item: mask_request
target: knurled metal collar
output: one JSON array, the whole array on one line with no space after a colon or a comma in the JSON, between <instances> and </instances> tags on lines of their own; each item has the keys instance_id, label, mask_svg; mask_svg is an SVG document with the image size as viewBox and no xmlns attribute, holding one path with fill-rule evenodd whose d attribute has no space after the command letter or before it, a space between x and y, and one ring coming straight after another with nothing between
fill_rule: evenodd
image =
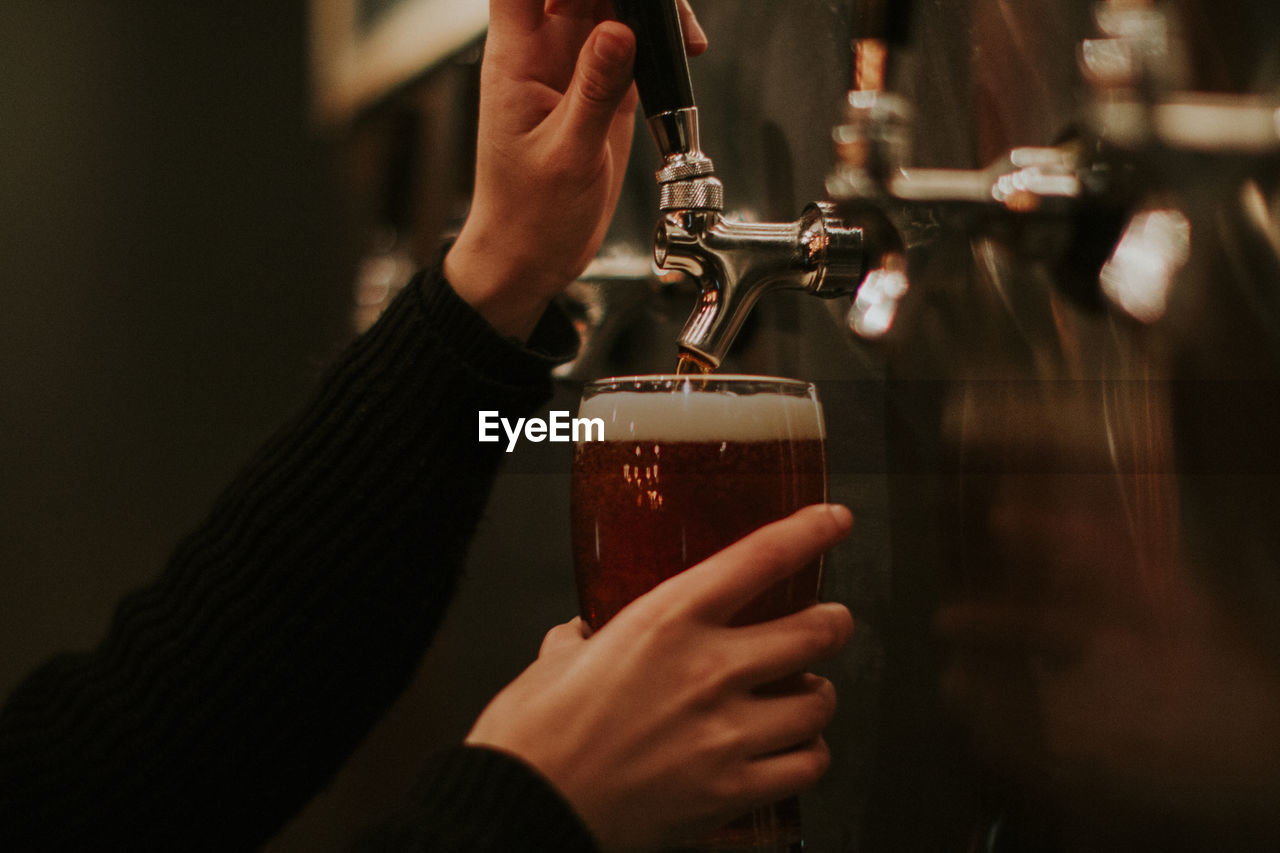
<instances>
[{"instance_id":1,"label":"knurled metal collar","mask_svg":"<svg viewBox=\"0 0 1280 853\"><path fill-rule=\"evenodd\" d=\"M658 183L663 184L675 181L682 181L714 174L714 163L708 158L703 157L694 159L672 158L655 175Z\"/></svg>"},{"instance_id":2,"label":"knurled metal collar","mask_svg":"<svg viewBox=\"0 0 1280 853\"><path fill-rule=\"evenodd\" d=\"M659 207L661 211L686 210L723 210L724 202L724 189L722 183L715 177L704 177L661 184L659 191Z\"/></svg>"}]
</instances>

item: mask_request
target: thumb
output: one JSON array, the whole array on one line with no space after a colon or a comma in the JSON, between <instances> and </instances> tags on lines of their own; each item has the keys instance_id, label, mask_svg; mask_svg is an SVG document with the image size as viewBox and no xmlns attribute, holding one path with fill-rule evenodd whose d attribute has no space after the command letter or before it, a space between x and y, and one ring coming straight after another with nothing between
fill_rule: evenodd
<instances>
[{"instance_id":1,"label":"thumb","mask_svg":"<svg viewBox=\"0 0 1280 853\"><path fill-rule=\"evenodd\" d=\"M573 77L561 107L564 111L563 129L567 137L565 141L578 155L593 158L605 143L614 117L630 90L636 39L629 28L617 22L606 21L597 26L585 42L579 55Z\"/></svg>"},{"instance_id":2,"label":"thumb","mask_svg":"<svg viewBox=\"0 0 1280 853\"><path fill-rule=\"evenodd\" d=\"M542 642L537 656L541 657L580 645L589 634L590 629L580 617L576 617L570 621L556 626L549 630Z\"/></svg>"}]
</instances>

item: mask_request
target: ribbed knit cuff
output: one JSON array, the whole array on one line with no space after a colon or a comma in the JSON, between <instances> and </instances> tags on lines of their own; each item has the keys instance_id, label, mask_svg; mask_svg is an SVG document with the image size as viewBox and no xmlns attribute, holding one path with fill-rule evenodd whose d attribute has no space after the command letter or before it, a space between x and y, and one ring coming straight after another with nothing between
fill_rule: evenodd
<instances>
[{"instance_id":1,"label":"ribbed knit cuff","mask_svg":"<svg viewBox=\"0 0 1280 853\"><path fill-rule=\"evenodd\" d=\"M459 359L501 384L515 385L544 379L552 367L572 359L578 347L579 341L571 322L554 303L540 320L527 344L501 335L477 312L455 292L444 276L441 263L437 263L419 273L410 285L420 302L428 323L433 326Z\"/></svg>"},{"instance_id":2,"label":"ribbed knit cuff","mask_svg":"<svg viewBox=\"0 0 1280 853\"><path fill-rule=\"evenodd\" d=\"M393 819L364 839L361 851L418 851L434 853L595 853L599 850L584 824L565 800L546 780L518 759L495 750L462 746L435 755L427 762L409 798Z\"/></svg>"}]
</instances>

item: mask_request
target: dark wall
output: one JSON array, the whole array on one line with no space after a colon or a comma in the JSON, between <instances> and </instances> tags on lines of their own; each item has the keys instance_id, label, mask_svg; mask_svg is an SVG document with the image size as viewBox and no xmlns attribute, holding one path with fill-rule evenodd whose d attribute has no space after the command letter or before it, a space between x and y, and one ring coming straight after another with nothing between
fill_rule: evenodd
<instances>
[{"instance_id":1,"label":"dark wall","mask_svg":"<svg viewBox=\"0 0 1280 853\"><path fill-rule=\"evenodd\" d=\"M7 0L0 13L0 279L4 296L0 319L0 697L28 667L56 650L87 646L102 634L116 596L159 572L165 555L248 454L293 407L346 332L351 274L331 160L309 122L304 2L192 4L104 0Z\"/></svg>"}]
</instances>

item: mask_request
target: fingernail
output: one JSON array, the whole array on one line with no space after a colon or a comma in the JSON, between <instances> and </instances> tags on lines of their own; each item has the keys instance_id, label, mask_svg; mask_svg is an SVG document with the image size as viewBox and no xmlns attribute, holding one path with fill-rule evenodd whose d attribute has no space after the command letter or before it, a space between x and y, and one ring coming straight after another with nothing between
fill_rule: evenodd
<instances>
[{"instance_id":1,"label":"fingernail","mask_svg":"<svg viewBox=\"0 0 1280 853\"><path fill-rule=\"evenodd\" d=\"M839 504L825 504L826 507L832 518L840 529L846 531L852 528L853 522L853 513L846 507Z\"/></svg>"}]
</instances>

